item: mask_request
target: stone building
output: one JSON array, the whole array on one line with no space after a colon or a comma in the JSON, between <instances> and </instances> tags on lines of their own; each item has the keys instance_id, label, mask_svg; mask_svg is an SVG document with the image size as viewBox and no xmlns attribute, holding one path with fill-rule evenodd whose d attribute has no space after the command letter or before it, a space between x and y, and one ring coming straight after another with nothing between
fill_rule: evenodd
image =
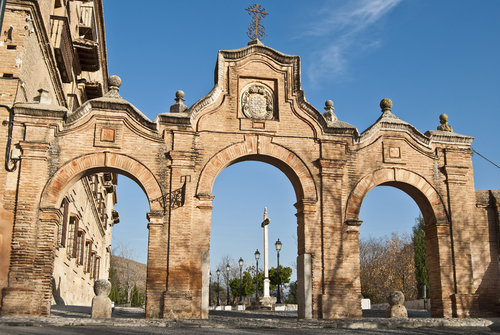
<instances>
[{"instance_id":1,"label":"stone building","mask_svg":"<svg viewBox=\"0 0 500 335\"><path fill-rule=\"evenodd\" d=\"M75 283L83 277L96 277L98 256L101 276L104 261L106 240L91 240L111 231L113 212L108 208L108 229L97 219L97 228L91 230L81 209L86 200L73 201L72 194L94 187L90 182L95 174L101 176L108 200L114 199L107 189L116 174L124 174L139 184L149 200L148 226L149 234L146 294L146 317L181 318L207 318L208 314L211 212L213 199L212 188L218 173L232 164L249 160L265 162L279 168L289 179L296 194L298 307L299 318L331 318L362 317L359 251L359 213L364 198L375 186L382 185L398 188L411 196L421 210L425 223L432 315L438 317L497 316L500 297L499 237L499 191L475 191L471 153L472 137L455 133L443 115L440 128L423 133L398 117L390 99L383 99L372 126L361 133L353 126L336 118L331 100L326 102L324 114L306 101L301 85L299 56L285 55L255 40L241 49L218 52L214 88L190 107L184 105L184 93L179 91L169 113L159 114L153 122L119 95L120 79L114 75L101 84L105 96L70 104L69 93L89 97L90 88L98 87L78 78L77 64L83 72L93 70L82 59L96 47L99 61L105 60L101 1L12 1L8 18L30 23L22 33L22 44L9 48L4 44L2 54L19 52L22 46L40 45L47 58L44 76L29 89L26 83L26 98L14 104L9 119L1 130L10 150L5 171L0 172L0 185L5 185L0 211L2 244L2 267L9 267L8 277L2 277L2 315L50 315L50 302L60 298L53 293L68 288L61 283L70 266L78 267L71 278ZM57 38L50 40L50 13L78 13L78 8L92 3L99 27L97 44L69 38L77 52L56 52ZM16 57L11 63L13 70L20 63L32 59L27 55ZM108 74L103 61L99 66L103 79ZM40 86L47 88L38 97L35 93ZM73 36L74 19L66 36ZM6 93L16 96L14 88Z\"/></svg>"},{"instance_id":2,"label":"stone building","mask_svg":"<svg viewBox=\"0 0 500 335\"><path fill-rule=\"evenodd\" d=\"M0 127L3 148L14 158L20 150L18 146L7 143L10 130L15 128L18 123L12 108L17 103L26 103L27 108L42 108L54 113L71 113L87 100L102 96L107 89L107 60L103 19L102 1L38 0L21 0L17 1L7 1L1 33L0 51L0 117L3 123ZM108 277L111 228L118 219L118 214L113 209L116 199L116 174L102 172L89 175L77 182L67 191L62 201L57 228L57 239L54 243L54 257L52 281L52 303L90 305L93 295L93 280ZM5 155L0 155L2 163L6 168L0 175L0 184L3 191L0 198L0 289L8 288L11 249L12 245L15 199L22 200L17 190L19 167L22 163L15 161L5 162ZM42 174L35 172L32 177L39 178ZM25 244L37 243L26 239Z\"/></svg>"}]
</instances>

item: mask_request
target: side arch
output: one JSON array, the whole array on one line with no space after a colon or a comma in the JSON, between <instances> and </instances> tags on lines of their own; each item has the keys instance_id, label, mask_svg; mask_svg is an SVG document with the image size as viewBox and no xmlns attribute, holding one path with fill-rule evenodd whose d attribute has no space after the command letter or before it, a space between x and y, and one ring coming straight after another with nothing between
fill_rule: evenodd
<instances>
[{"instance_id":1,"label":"side arch","mask_svg":"<svg viewBox=\"0 0 500 335\"><path fill-rule=\"evenodd\" d=\"M380 185L387 186L392 186L403 191L413 198L419 207L427 225L439 222L444 223L449 223L448 215L445 207L439 194L431 184L423 177L409 170L397 168L383 168L374 171L362 177L351 192L347 201L345 215L345 221L358 221L361 205L364 198L372 188Z\"/></svg>"},{"instance_id":2,"label":"side arch","mask_svg":"<svg viewBox=\"0 0 500 335\"><path fill-rule=\"evenodd\" d=\"M266 162L280 169L290 180L297 196L297 201L302 200L317 200L317 192L315 183L311 173L307 167L301 159L291 151L285 148L272 142L271 137L266 136L246 135L244 141L232 145L215 154L207 163L203 169L200 176L197 188L197 195L202 196L206 196L211 195L213 185L217 176L222 170L231 165L246 160L252 160Z\"/></svg>"},{"instance_id":3,"label":"side arch","mask_svg":"<svg viewBox=\"0 0 500 335\"><path fill-rule=\"evenodd\" d=\"M162 196L162 190L154 174L142 163L128 156L121 154L109 152L104 152L100 153L87 154L73 159L61 166L48 182L43 190L40 205L40 209L49 208L58 208L64 196L71 186L73 181L81 179L84 175L108 170L111 171L116 171L134 180L144 191L149 201L151 212L163 211L159 202L151 202L152 199L156 199Z\"/></svg>"}]
</instances>

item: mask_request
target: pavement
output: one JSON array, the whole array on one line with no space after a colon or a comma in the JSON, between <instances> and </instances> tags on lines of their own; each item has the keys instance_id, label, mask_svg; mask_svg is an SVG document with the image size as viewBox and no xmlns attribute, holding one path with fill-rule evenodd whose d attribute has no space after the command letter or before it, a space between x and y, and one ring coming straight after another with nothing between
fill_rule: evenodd
<instances>
[{"instance_id":1,"label":"pavement","mask_svg":"<svg viewBox=\"0 0 500 335\"><path fill-rule=\"evenodd\" d=\"M306 320L298 319L296 311L290 312L260 311L209 311L209 319L144 319L144 309L139 308L115 307L111 319L90 319L90 307L82 306L52 306L52 312L50 317L0 317L0 326L34 326L39 327L78 326L131 327L202 328L211 329L333 329L379 329L449 327L488 327L492 329L500 329L500 318L430 318L430 312L423 310L408 310L409 318L387 319L383 310L364 310L362 318L352 319L317 320L318 319Z\"/></svg>"}]
</instances>

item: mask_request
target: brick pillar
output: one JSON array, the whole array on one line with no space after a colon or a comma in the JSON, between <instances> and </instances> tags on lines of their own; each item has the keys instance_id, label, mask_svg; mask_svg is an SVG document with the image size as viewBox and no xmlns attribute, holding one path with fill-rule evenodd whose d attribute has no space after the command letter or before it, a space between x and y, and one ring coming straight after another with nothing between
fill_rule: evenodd
<instances>
[{"instance_id":1,"label":"brick pillar","mask_svg":"<svg viewBox=\"0 0 500 335\"><path fill-rule=\"evenodd\" d=\"M149 235L148 242L147 280L146 283L146 318L157 318L161 316L163 308L163 295L166 289L167 283L167 263L168 255L167 251L168 231L168 223L164 223L164 214L160 212L151 212L147 214Z\"/></svg>"},{"instance_id":2,"label":"brick pillar","mask_svg":"<svg viewBox=\"0 0 500 335\"><path fill-rule=\"evenodd\" d=\"M454 293L455 286L454 283L453 259L451 243L450 228L448 222L440 222L432 224L428 224L424 225L428 269L430 289L431 309L431 313L432 317L452 317L452 303L451 298Z\"/></svg>"},{"instance_id":3,"label":"brick pillar","mask_svg":"<svg viewBox=\"0 0 500 335\"><path fill-rule=\"evenodd\" d=\"M345 201L342 197L344 168L346 160L332 159L320 159L321 173L321 197L322 229L323 250L322 254L323 260L323 291L321 299L321 318L361 317L361 291L359 279L359 232L347 231L343 220L342 205Z\"/></svg>"},{"instance_id":4,"label":"brick pillar","mask_svg":"<svg viewBox=\"0 0 500 335\"><path fill-rule=\"evenodd\" d=\"M473 181L468 179L473 177L468 166L452 166L451 164L459 162L463 165L470 159L470 154L467 150L467 155L465 155L463 150L446 149L446 159L452 163L445 166L446 179L448 191L449 210L451 222L451 231L455 281L455 295L451 297L453 305L453 316L462 317L468 317L478 311L478 300L473 291L473 273L471 243L471 232L470 227L473 223L472 215L475 213L475 193Z\"/></svg>"},{"instance_id":5,"label":"brick pillar","mask_svg":"<svg viewBox=\"0 0 500 335\"><path fill-rule=\"evenodd\" d=\"M22 154L19 170L15 218L12 239L12 244L8 286L2 290L2 316L17 315L46 316L50 315L51 291L51 281L54 258L54 242L57 236L54 232L56 217L55 213L43 213L39 212L40 195L47 180L47 163L49 144L36 142L20 142Z\"/></svg>"},{"instance_id":6,"label":"brick pillar","mask_svg":"<svg viewBox=\"0 0 500 335\"><path fill-rule=\"evenodd\" d=\"M297 210L297 215L298 254L298 258L305 257L301 255L307 254L307 259L310 259L310 272L311 284L302 282L306 276L298 276L298 286L304 289L311 288L311 292L298 292L298 295L306 297L313 296L310 300L299 301L298 310L298 315L307 319L312 318L318 318L320 310L319 310L322 291L322 286L321 231L321 226L317 217L317 201L309 200L301 200L294 205ZM306 305L307 301L311 301L311 306ZM297 271L300 273L305 273L303 269ZM306 262L301 263L306 265Z\"/></svg>"},{"instance_id":7,"label":"brick pillar","mask_svg":"<svg viewBox=\"0 0 500 335\"><path fill-rule=\"evenodd\" d=\"M197 200L194 196L196 183L191 181L194 176L194 162L196 157L195 153L184 151L170 151L169 155L172 161L171 165L170 194L172 195L181 190L186 182L184 201L181 207L171 203L169 213L168 260L167 287L164 297L163 318L201 318L201 286L202 280L200 264L193 255L199 252L199 247L193 243L193 236L198 234L198 227L192 223L197 222L194 214Z\"/></svg>"}]
</instances>

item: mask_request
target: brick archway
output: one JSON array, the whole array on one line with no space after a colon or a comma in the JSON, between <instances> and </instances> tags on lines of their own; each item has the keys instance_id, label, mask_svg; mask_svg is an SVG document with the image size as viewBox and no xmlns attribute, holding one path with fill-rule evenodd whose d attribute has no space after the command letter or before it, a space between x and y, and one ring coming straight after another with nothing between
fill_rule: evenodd
<instances>
[{"instance_id":1,"label":"brick archway","mask_svg":"<svg viewBox=\"0 0 500 335\"><path fill-rule=\"evenodd\" d=\"M295 190L298 201L305 199L312 200L317 200L317 193L315 184L312 176L306 165L302 162L298 156L284 147L273 143L271 137L246 135L244 141L232 145L216 153L206 164L200 176L197 189L197 195L202 196L211 195L213 185L218 174L227 167L238 162L246 160L255 160L268 163L280 169L290 180Z\"/></svg>"},{"instance_id":2,"label":"brick archway","mask_svg":"<svg viewBox=\"0 0 500 335\"><path fill-rule=\"evenodd\" d=\"M106 170L114 170L134 180L144 191L149 201L151 212L162 210L159 202L151 202L151 200L156 199L162 196L162 191L158 182L153 174L148 168L138 161L126 155L109 152L103 152L80 156L64 164L54 175L49 181L43 190L40 205L40 209L53 208L59 208L62 198L71 185L71 182L78 180L86 174L92 173L96 171L102 172Z\"/></svg>"},{"instance_id":3,"label":"brick archway","mask_svg":"<svg viewBox=\"0 0 500 335\"><path fill-rule=\"evenodd\" d=\"M413 198L419 207L425 220L426 224L434 224L438 221L442 223L448 223L448 216L440 196L431 184L424 178L414 172L405 169L397 168L382 168L367 174L361 178L351 192L347 201L345 215L346 221L354 221L358 220L362 202L364 198L370 190L377 186L381 185L392 186L403 191Z\"/></svg>"},{"instance_id":4,"label":"brick archway","mask_svg":"<svg viewBox=\"0 0 500 335\"><path fill-rule=\"evenodd\" d=\"M426 179L412 171L398 168L382 168L369 173L362 177L351 192L347 201L345 217L347 226L354 226L356 231L360 224L359 215L363 199L374 187L382 185L395 187L406 193L417 203L424 218L426 236L428 271L432 305L432 315L436 317L451 316L452 305L449 297L453 295L454 291L453 283L455 280L452 269L447 265L453 263L449 251L452 247L450 236L450 226L447 212L440 195Z\"/></svg>"}]
</instances>

